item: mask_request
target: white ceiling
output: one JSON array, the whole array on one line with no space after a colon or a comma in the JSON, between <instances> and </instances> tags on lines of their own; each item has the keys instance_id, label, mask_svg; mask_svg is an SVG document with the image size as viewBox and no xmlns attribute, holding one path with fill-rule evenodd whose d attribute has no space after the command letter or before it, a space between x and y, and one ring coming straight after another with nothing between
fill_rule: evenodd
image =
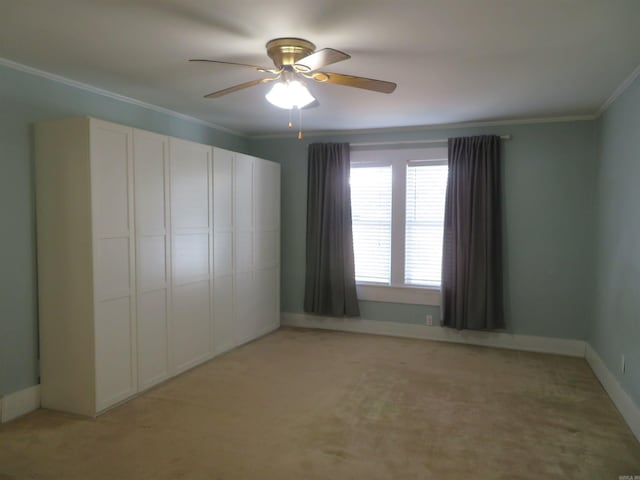
<instances>
[{"instance_id":1,"label":"white ceiling","mask_svg":"<svg viewBox=\"0 0 640 480\"><path fill-rule=\"evenodd\" d=\"M207 93L262 76L259 72L237 67L189 63L187 59L197 57L272 66L263 46L270 38L295 35L313 41L318 48L331 47L351 54L352 59L329 66L328 70L397 82L399 88L390 95L328 84L309 85L321 106L304 112L303 121L305 131L395 127L525 118L592 115L640 63L640 0L268 0L0 0L0 57L159 106L249 135L286 131L287 111L269 105L263 97L269 86L262 85L213 100L202 98Z\"/></svg>"}]
</instances>

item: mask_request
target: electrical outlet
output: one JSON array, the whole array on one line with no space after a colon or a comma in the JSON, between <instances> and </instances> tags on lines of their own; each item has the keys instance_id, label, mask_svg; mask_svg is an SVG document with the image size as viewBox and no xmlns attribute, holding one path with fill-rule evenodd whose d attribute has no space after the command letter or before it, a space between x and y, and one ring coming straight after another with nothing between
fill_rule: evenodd
<instances>
[{"instance_id":1,"label":"electrical outlet","mask_svg":"<svg viewBox=\"0 0 640 480\"><path fill-rule=\"evenodd\" d=\"M428 326L432 326L433 324L433 320L432 315L428 314L426 316L426 325Z\"/></svg>"},{"instance_id":2,"label":"electrical outlet","mask_svg":"<svg viewBox=\"0 0 640 480\"><path fill-rule=\"evenodd\" d=\"M625 358L624 354L622 354L621 357L621 373L624 374L626 369Z\"/></svg>"}]
</instances>

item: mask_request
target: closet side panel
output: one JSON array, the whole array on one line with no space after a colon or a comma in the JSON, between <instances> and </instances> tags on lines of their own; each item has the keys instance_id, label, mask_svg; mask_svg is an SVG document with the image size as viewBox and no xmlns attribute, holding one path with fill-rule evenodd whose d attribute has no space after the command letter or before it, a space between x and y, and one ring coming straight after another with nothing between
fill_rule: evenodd
<instances>
[{"instance_id":1,"label":"closet side panel","mask_svg":"<svg viewBox=\"0 0 640 480\"><path fill-rule=\"evenodd\" d=\"M39 123L35 127L35 156L37 240L41 394L42 407L90 416L95 415L95 374L93 307L93 278L89 144L89 120L84 117Z\"/></svg>"},{"instance_id":2,"label":"closet side panel","mask_svg":"<svg viewBox=\"0 0 640 480\"><path fill-rule=\"evenodd\" d=\"M279 327L280 323L279 300L280 231L280 165L274 162L256 158L254 170L255 198L254 271L258 298L257 305L259 319L257 328L261 334L271 331Z\"/></svg>"}]
</instances>

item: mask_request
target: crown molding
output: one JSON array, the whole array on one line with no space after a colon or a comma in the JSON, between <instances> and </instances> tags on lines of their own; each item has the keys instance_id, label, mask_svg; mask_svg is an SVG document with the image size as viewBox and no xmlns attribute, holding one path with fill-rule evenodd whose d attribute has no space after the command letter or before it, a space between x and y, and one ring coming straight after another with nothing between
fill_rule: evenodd
<instances>
[{"instance_id":1,"label":"crown molding","mask_svg":"<svg viewBox=\"0 0 640 480\"><path fill-rule=\"evenodd\" d=\"M188 115L172 110L119 94L68 78L0 57L0 66L3 66L32 75L44 78L59 83L86 91L95 94L137 106L176 118L196 123L226 133L246 138L246 134Z\"/></svg>"},{"instance_id":2,"label":"crown molding","mask_svg":"<svg viewBox=\"0 0 640 480\"><path fill-rule=\"evenodd\" d=\"M359 135L364 134L403 133L427 131L450 129L472 128L498 126L520 125L550 123L585 121L595 120L596 116L592 114L581 115L550 117L541 117L485 121L454 123L414 126L392 127L386 127L367 129L333 130L325 130L304 132L304 137L316 137L332 135ZM294 138L290 132L283 133L248 135L248 138L252 140L266 140L271 139Z\"/></svg>"},{"instance_id":3,"label":"crown molding","mask_svg":"<svg viewBox=\"0 0 640 480\"><path fill-rule=\"evenodd\" d=\"M609 97L601 106L595 114L595 118L597 118L605 112L613 102L625 92L634 82L640 75L640 65L638 65L632 72L613 92Z\"/></svg>"}]
</instances>

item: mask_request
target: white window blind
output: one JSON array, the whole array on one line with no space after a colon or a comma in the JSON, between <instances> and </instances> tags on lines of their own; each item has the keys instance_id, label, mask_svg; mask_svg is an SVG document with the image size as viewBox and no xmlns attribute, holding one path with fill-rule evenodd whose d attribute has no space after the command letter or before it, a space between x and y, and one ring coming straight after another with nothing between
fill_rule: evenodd
<instances>
[{"instance_id":1,"label":"white window blind","mask_svg":"<svg viewBox=\"0 0 640 480\"><path fill-rule=\"evenodd\" d=\"M413 164L409 163L407 167L406 188L405 247L405 283L414 285L439 286L441 282L441 273L444 208L448 169L447 164Z\"/></svg>"},{"instance_id":2,"label":"white window blind","mask_svg":"<svg viewBox=\"0 0 640 480\"><path fill-rule=\"evenodd\" d=\"M353 237L354 247L356 278L358 282L390 283L391 241L392 183L392 171L391 166L364 166L352 165L350 173Z\"/></svg>"}]
</instances>

